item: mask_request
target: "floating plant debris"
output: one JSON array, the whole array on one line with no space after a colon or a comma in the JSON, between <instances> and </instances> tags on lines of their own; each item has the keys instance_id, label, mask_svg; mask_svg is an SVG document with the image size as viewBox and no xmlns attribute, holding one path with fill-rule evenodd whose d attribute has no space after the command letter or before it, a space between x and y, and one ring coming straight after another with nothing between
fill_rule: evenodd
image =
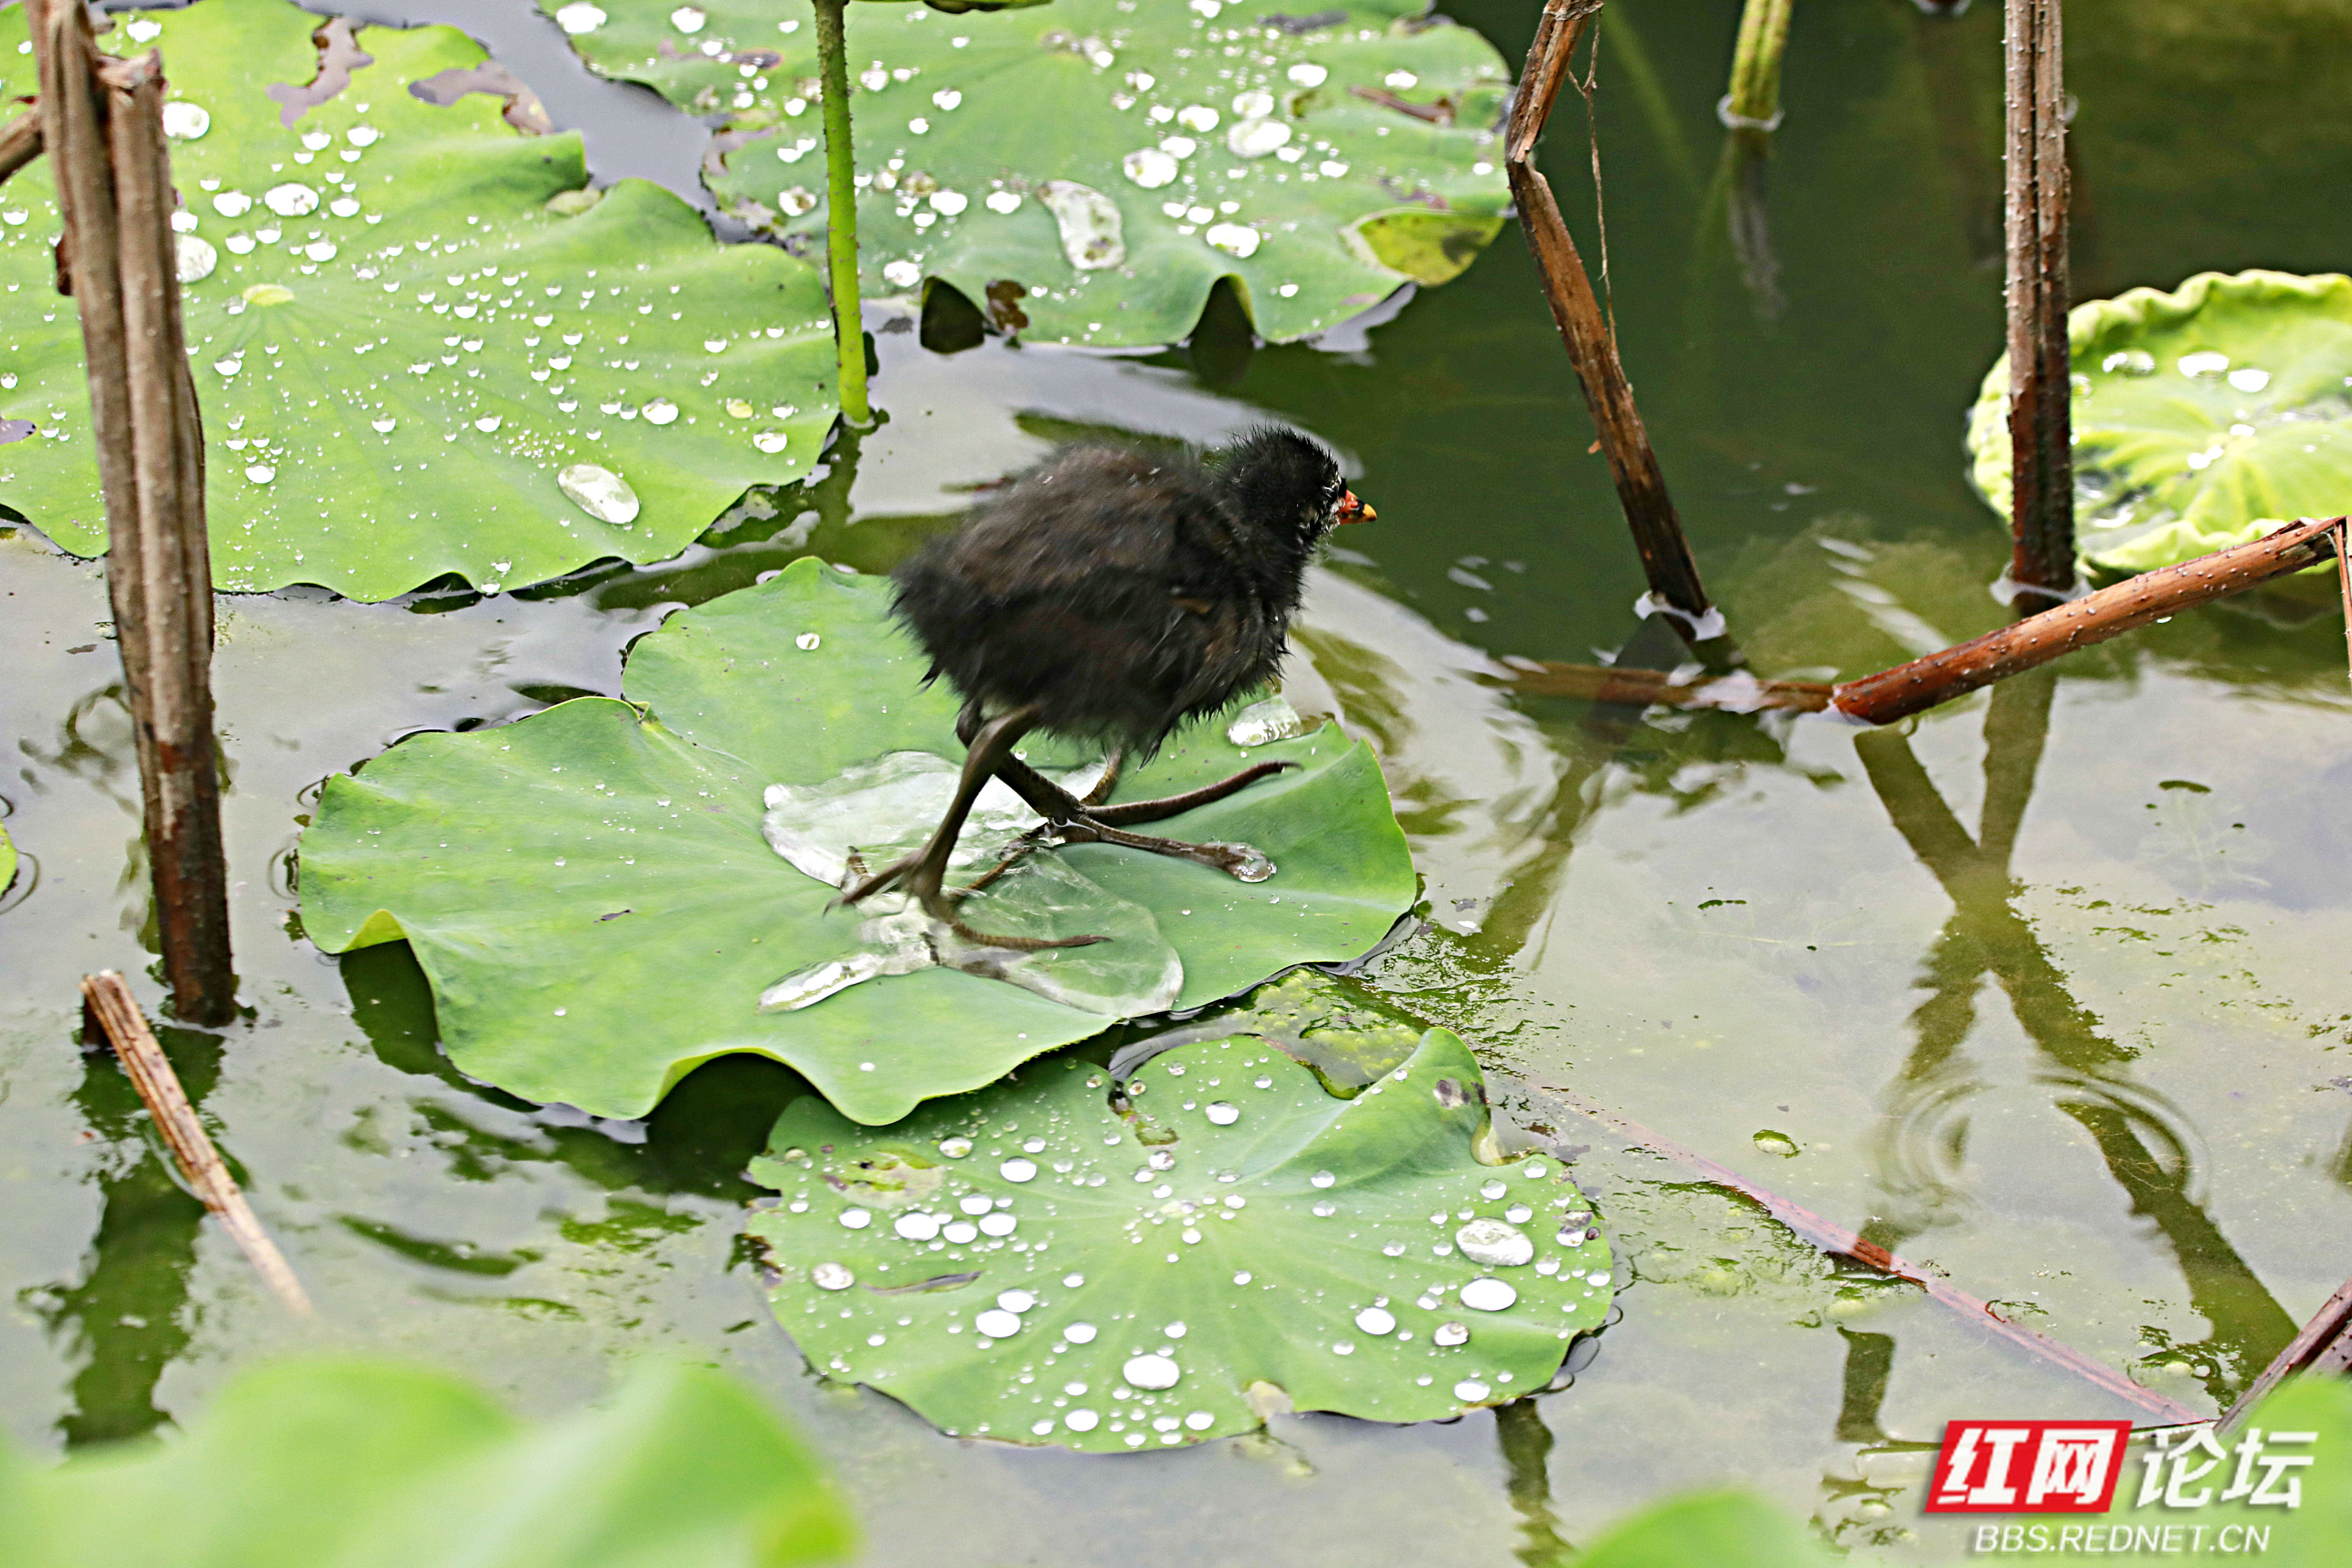
<instances>
[{"instance_id":1,"label":"floating plant debris","mask_svg":"<svg viewBox=\"0 0 2352 1568\"><path fill-rule=\"evenodd\" d=\"M1482 1096L1439 1098L1434 1082L1477 1083L1477 1067L1457 1037L1435 1029L1423 1036L1398 1078L1346 1100L1326 1092L1310 1071L1251 1036L1181 1046L1150 1059L1126 1083L1130 1102L1157 1104L1204 1083L1268 1081L1240 1127L1200 1118L1176 1144L1153 1146L1109 1104L1093 1064L1065 1058L970 1095L932 1103L888 1130L857 1128L812 1097L791 1106L751 1173L788 1201L753 1211L748 1228L775 1266L771 1304L820 1373L886 1391L951 1433L1111 1452L1174 1446L1256 1429L1264 1416L1247 1391L1261 1383L1283 1389L1291 1405L1393 1421L1437 1418L1545 1384L1575 1336L1597 1326L1608 1309L1609 1247L1596 1236L1537 1244L1499 1216L1512 1204L1547 1215L1591 1214L1581 1194L1546 1160L1482 1166L1473 1154L1488 1131ZM1503 1281L1474 1257L1390 1244L1427 1237L1432 1213L1551 1267ZM949 1270L970 1277L969 1289L906 1294L899 1288ZM856 1275L858 1291L830 1290L810 1272L821 1265ZM887 1216L849 1233L845 1212Z\"/></svg>"}]
</instances>

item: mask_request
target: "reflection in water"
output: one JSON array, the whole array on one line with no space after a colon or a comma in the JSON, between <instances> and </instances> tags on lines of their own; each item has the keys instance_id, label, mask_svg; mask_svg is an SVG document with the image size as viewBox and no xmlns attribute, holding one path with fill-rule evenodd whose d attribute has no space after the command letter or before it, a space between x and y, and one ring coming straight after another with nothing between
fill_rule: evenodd
<instances>
[{"instance_id":1,"label":"reflection in water","mask_svg":"<svg viewBox=\"0 0 2352 1568\"><path fill-rule=\"evenodd\" d=\"M1880 1412L1891 1373L1895 1342L1891 1335L1864 1332L1841 1327L1837 1331L1846 1344L1846 1358L1840 1410L1833 1432L1837 1441L1876 1446L1887 1440L1880 1423Z\"/></svg>"},{"instance_id":2,"label":"reflection in water","mask_svg":"<svg viewBox=\"0 0 2352 1568\"><path fill-rule=\"evenodd\" d=\"M2001 136L2002 94L2000 58L1974 30L1953 26L1958 13L1939 15L1923 6L1913 33L1927 106L1934 121L1936 149L1948 178L1969 260L1981 267L1999 263L2004 255L2001 168L1997 156Z\"/></svg>"},{"instance_id":3,"label":"reflection in water","mask_svg":"<svg viewBox=\"0 0 2352 1568\"><path fill-rule=\"evenodd\" d=\"M1769 136L1756 132L1732 131L1725 139L1716 185L1722 205L1730 244L1743 282L1759 321L1777 321L1786 310L1787 300L1779 285L1780 268L1770 237L1768 183Z\"/></svg>"},{"instance_id":4,"label":"reflection in water","mask_svg":"<svg viewBox=\"0 0 2352 1568\"><path fill-rule=\"evenodd\" d=\"M1550 1568L1569 1547L1558 1532L1558 1523L1551 1503L1548 1460L1555 1439L1532 1397L1495 1407L1496 1430L1507 1470L1507 1489L1514 1509L1519 1517L1519 1543L1514 1554L1529 1568Z\"/></svg>"},{"instance_id":5,"label":"reflection in water","mask_svg":"<svg viewBox=\"0 0 2352 1568\"><path fill-rule=\"evenodd\" d=\"M1895 1515L1895 1505L1904 1489L1900 1481L1873 1482L1871 1460L1912 1453L1934 1446L1890 1439L1881 1426L1880 1413L1891 1373L1895 1343L1894 1336L1838 1328L1846 1350L1841 1406L1833 1432L1836 1441L1857 1446L1853 1475L1824 1475L1819 1521L1833 1544L1849 1551L1857 1547L1894 1547L1912 1539L1912 1533Z\"/></svg>"},{"instance_id":6,"label":"reflection in water","mask_svg":"<svg viewBox=\"0 0 2352 1568\"><path fill-rule=\"evenodd\" d=\"M1576 836L1598 804L1601 781L1612 767L1626 768L1642 792L1672 796L1684 810L1699 805L1724 782L1719 773L1693 791L1680 782L1696 763L1784 764L1787 756L1778 737L1786 716L1709 712L1671 716L1646 724L1641 703L1593 702L1580 718L1579 743L1561 748L1568 753L1551 800L1529 836L1535 844L1520 854L1482 927L1479 946L1498 963L1520 953L1553 909ZM1727 637L1691 651L1681 642L1668 616L1658 615L1643 620L1614 661L1627 668L1673 669L1703 651L1736 664L1738 655ZM1658 745L1662 731L1679 731L1673 744Z\"/></svg>"},{"instance_id":7,"label":"reflection in water","mask_svg":"<svg viewBox=\"0 0 2352 1568\"><path fill-rule=\"evenodd\" d=\"M2077 1002L2035 932L2014 908L2011 858L2046 739L2056 672L2042 669L1995 686L1986 721L1985 802L1978 837L1972 839L1948 806L1901 732L1881 730L1856 738L1856 752L1891 820L1954 903L1954 912L1927 954L1920 984L1930 995L1912 1016L1916 1047L1889 1094L1874 1142L1881 1184L1891 1200L1870 1238L1888 1247L1954 1217L1966 1200L1956 1176L1965 1158L1969 1101L1986 1088L1959 1048L1974 1027L1977 986L1988 973L2006 994L2016 1019L2051 1068L2041 1075L2056 1108L2089 1131L2113 1179L2164 1237L2180 1267L2191 1306L2210 1322L2203 1373L2209 1393L2223 1405L2294 1333L2295 1326L2193 1197L2197 1171L2185 1117L2153 1090L2123 1076L2134 1052L2108 1038L2099 1018Z\"/></svg>"},{"instance_id":8,"label":"reflection in water","mask_svg":"<svg viewBox=\"0 0 2352 1568\"><path fill-rule=\"evenodd\" d=\"M804 479L790 485L755 488L720 516L689 550L667 565L595 570L563 580L570 592L593 587L595 607L607 614L668 605L698 605L727 593L749 587L806 554L866 572L887 572L946 520L933 517L853 519L850 496L859 468L861 432L837 426L822 464Z\"/></svg>"},{"instance_id":9,"label":"reflection in water","mask_svg":"<svg viewBox=\"0 0 2352 1568\"><path fill-rule=\"evenodd\" d=\"M764 1058L735 1054L707 1064L678 1083L642 1124L601 1128L563 1107L541 1108L467 1079L441 1054L429 983L404 942L358 949L338 959L356 1022L381 1061L406 1074L433 1080L446 1092L412 1096L407 1110L457 1181L488 1182L513 1164L557 1163L605 1190L747 1201L759 1192L740 1176L787 1102L805 1088L796 1074ZM388 1148L409 1134L378 1135L362 1117L345 1136L347 1142ZM371 1222L346 1219L357 1230Z\"/></svg>"},{"instance_id":10,"label":"reflection in water","mask_svg":"<svg viewBox=\"0 0 2352 1568\"><path fill-rule=\"evenodd\" d=\"M81 1281L28 1289L22 1300L83 1364L71 1384L72 1405L57 1425L68 1446L120 1440L149 1432L168 1419L153 1404L154 1390L164 1369L186 1349L194 1325L188 1284L205 1207L177 1184L135 1089L109 1052L98 1048L86 1054L84 1079L72 1100L114 1159L97 1183L103 1206ZM193 1105L200 1106L220 1074L221 1043L212 1035L165 1027L158 1036Z\"/></svg>"}]
</instances>

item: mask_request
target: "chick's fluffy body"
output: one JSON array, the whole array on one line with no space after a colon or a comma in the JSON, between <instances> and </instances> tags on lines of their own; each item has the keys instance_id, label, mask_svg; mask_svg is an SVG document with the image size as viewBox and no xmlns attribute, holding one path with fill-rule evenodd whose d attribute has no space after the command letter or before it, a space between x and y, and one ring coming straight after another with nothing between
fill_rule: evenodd
<instances>
[{"instance_id":1,"label":"chick's fluffy body","mask_svg":"<svg viewBox=\"0 0 2352 1568\"><path fill-rule=\"evenodd\" d=\"M965 700L991 712L1035 703L1043 729L1149 752L1180 725L1276 677L1318 529L1304 519L1251 520L1234 492L1235 472L1212 470L1192 454L1088 446L1064 449L993 496L957 532L931 542L897 573L897 612L931 659L930 679L944 676Z\"/></svg>"}]
</instances>

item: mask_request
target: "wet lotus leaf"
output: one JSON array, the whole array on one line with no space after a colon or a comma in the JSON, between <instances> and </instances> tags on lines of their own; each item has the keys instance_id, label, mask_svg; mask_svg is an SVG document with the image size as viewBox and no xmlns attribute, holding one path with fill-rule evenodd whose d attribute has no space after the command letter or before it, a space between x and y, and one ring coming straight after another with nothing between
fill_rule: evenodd
<instances>
[{"instance_id":1,"label":"wet lotus leaf","mask_svg":"<svg viewBox=\"0 0 2352 1568\"><path fill-rule=\"evenodd\" d=\"M172 87L185 317L207 437L207 502L215 583L240 591L312 582L360 599L384 599L452 572L485 587L523 585L609 557L644 563L674 555L750 485L792 479L811 468L835 409L826 296L816 272L766 245L720 246L688 204L642 180L590 192L577 135L528 135L505 121L499 91L419 92L484 64L482 49L453 27L362 28L348 87L310 108L288 88L321 75L320 17L278 0L204 0L186 10L119 16L109 47L163 50ZM0 497L74 552L97 554L105 542L75 309L51 287L57 220L46 162L14 176L0 211L0 416L33 421L38 435L0 447ZM0 13L0 59L16 60L10 95L33 89L21 6Z\"/></svg>"},{"instance_id":2,"label":"wet lotus leaf","mask_svg":"<svg viewBox=\"0 0 2352 1568\"><path fill-rule=\"evenodd\" d=\"M1486 40L1409 0L1369 0L1281 21L1244 4L1061 0L1042 8L951 17L919 5L851 5L846 25L861 198L858 215L863 291L915 297L928 278L954 286L1002 328L1036 339L1122 346L1170 342L1191 332L1217 279L1232 277L1262 336L1294 340L1358 313L1410 279L1432 284L1455 276L1498 229L1508 201L1496 132L1512 75ZM813 254L826 225L824 163L813 29L805 7L723 0L680 10L667 0L539 0L600 73L646 82L695 113L723 115L705 178L731 211Z\"/></svg>"},{"instance_id":3,"label":"wet lotus leaf","mask_svg":"<svg viewBox=\"0 0 2352 1568\"><path fill-rule=\"evenodd\" d=\"M1503 221L1499 216L1405 209L1364 218L1352 230L1381 263L1423 284L1443 284L1462 273L1500 230Z\"/></svg>"},{"instance_id":4,"label":"wet lotus leaf","mask_svg":"<svg viewBox=\"0 0 2352 1568\"><path fill-rule=\"evenodd\" d=\"M127 1443L78 1452L58 1466L37 1468L0 1443L0 1561L32 1568L379 1568L464 1563L477 1568L618 1568L657 1562L771 1568L846 1558L854 1544L854 1528L813 1455L736 1381L702 1367L653 1367L630 1379L608 1407L528 1427L476 1388L438 1370L341 1356L285 1363L242 1374L172 1443Z\"/></svg>"},{"instance_id":5,"label":"wet lotus leaf","mask_svg":"<svg viewBox=\"0 0 2352 1568\"><path fill-rule=\"evenodd\" d=\"M950 694L919 687L925 661L887 616L887 583L803 559L770 582L675 616L631 651L621 700L579 698L500 729L415 737L327 787L300 853L304 929L330 952L405 937L432 984L446 1048L462 1070L531 1100L566 1101L604 1116L640 1116L702 1060L741 1050L791 1064L854 1121L888 1122L924 1099L977 1088L1042 1051L1097 1033L1112 1018L977 974L935 966L881 975L795 1011L761 1011L759 998L782 979L857 951L866 910L826 911L834 889L784 860L762 837L769 786L814 786L898 752L958 757ZM1184 790L1269 758L1303 765L1167 824L1171 836L1246 841L1276 862L1272 880L1244 885L1202 867L1096 845L1042 855L1149 917L1182 967L1172 1005L1191 1008L1233 994L1295 963L1354 957L1378 942L1417 891L1410 858L1370 752L1326 730L1244 751L1214 720L1181 736L1119 786L1118 800ZM1043 767L1084 762L1041 742L1027 752ZM965 913L988 930L988 894ZM1068 950L1074 961L1122 945Z\"/></svg>"},{"instance_id":6,"label":"wet lotus leaf","mask_svg":"<svg viewBox=\"0 0 2352 1568\"><path fill-rule=\"evenodd\" d=\"M1029 1068L1014 1081L932 1105L881 1132L852 1125L812 1096L789 1107L751 1175L782 1195L749 1222L772 1265L771 1305L816 1370L890 1394L951 1434L1109 1453L1172 1447L1255 1430L1274 1409L1328 1410L1395 1423L1444 1418L1538 1391L1553 1377L1573 1336L1598 1327L1610 1306L1610 1250L1559 1163L1543 1156L1487 1166L1474 1156L1490 1131L1479 1068L1456 1036L1431 1029L1405 1062L1352 1100L1328 1095L1307 1068L1252 1037L1192 1043L1155 1057L1124 1081L1130 1110L1095 1064L1067 1057ZM936 1172L929 1191L867 1173Z\"/></svg>"},{"instance_id":7,"label":"wet lotus leaf","mask_svg":"<svg viewBox=\"0 0 2352 1568\"><path fill-rule=\"evenodd\" d=\"M1410 1057L1428 1026L1352 982L1303 969L1256 989L1243 1006L1218 1015L1210 1022L1194 1024L1170 1046L1214 1031L1259 1037L1312 1070L1327 1092L1348 1099ZM1153 1041L1144 1040L1122 1048L1112 1063L1120 1071L1158 1053Z\"/></svg>"},{"instance_id":8,"label":"wet lotus leaf","mask_svg":"<svg viewBox=\"0 0 2352 1568\"><path fill-rule=\"evenodd\" d=\"M2352 479L2352 278L2256 271L2199 274L2170 293L2145 288L2075 307L2070 316L2078 546L2085 562L2111 571L2137 572L2175 564L2259 536L2302 516L2332 516L2347 510ZM1975 483L2004 519L2010 510L2011 449L2006 424L2006 356L1989 374L1969 420L1968 441Z\"/></svg>"},{"instance_id":9,"label":"wet lotus leaf","mask_svg":"<svg viewBox=\"0 0 2352 1568\"><path fill-rule=\"evenodd\" d=\"M17 854L5 826L0 826L0 893L5 893L13 883L17 868Z\"/></svg>"}]
</instances>

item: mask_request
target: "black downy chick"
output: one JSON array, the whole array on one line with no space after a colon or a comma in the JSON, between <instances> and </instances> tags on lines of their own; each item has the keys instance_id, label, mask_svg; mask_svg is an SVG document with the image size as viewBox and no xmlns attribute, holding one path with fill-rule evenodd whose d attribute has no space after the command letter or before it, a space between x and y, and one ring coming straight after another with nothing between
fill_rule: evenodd
<instances>
[{"instance_id":1,"label":"black downy chick","mask_svg":"<svg viewBox=\"0 0 2352 1568\"><path fill-rule=\"evenodd\" d=\"M1264 857L1244 845L1187 843L1123 831L1207 804L1292 764L1264 763L1181 797L1105 805L1124 754L1150 755L1175 729L1277 675L1309 559L1330 527L1375 516L1347 488L1330 454L1291 429L1261 426L1216 453L1145 451L1096 444L1065 447L1005 487L952 534L933 540L897 571L894 610L932 660L927 681L944 676L964 700L958 731L969 752L957 795L929 844L844 894L848 904L898 884L969 942L1023 949L1092 943L1094 936L1054 942L983 936L961 924L943 880L950 854L975 798L992 775L1003 779L1066 841L1108 843L1192 859L1253 881L1272 872ZM1033 728L1113 746L1112 764L1088 798L1078 800L1012 755L1014 743Z\"/></svg>"}]
</instances>

